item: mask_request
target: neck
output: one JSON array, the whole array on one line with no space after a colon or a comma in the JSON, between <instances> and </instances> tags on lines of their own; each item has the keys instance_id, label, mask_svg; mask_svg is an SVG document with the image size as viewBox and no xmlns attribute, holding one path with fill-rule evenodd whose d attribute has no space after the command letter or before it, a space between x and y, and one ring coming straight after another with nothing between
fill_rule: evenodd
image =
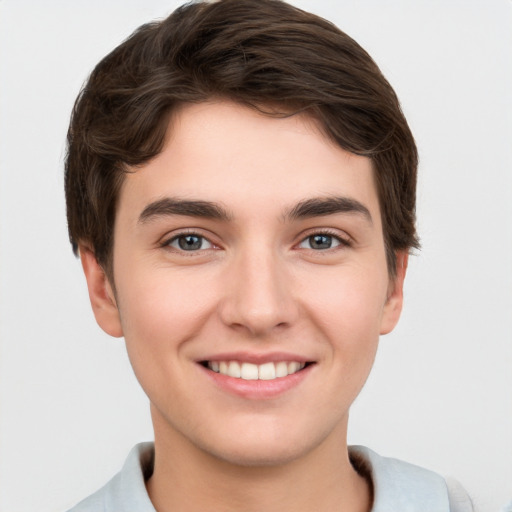
<instances>
[{"instance_id":1,"label":"neck","mask_svg":"<svg viewBox=\"0 0 512 512\"><path fill-rule=\"evenodd\" d=\"M346 442L346 432L333 432L318 446L309 452L293 460L282 463L256 466L246 466L223 460L193 445L176 431L162 433L155 423L155 461L153 474L147 483L148 492L157 512L197 512L207 510L227 512L262 512L279 512L290 509L295 512L326 511L368 512L371 507L371 485L354 470L349 460Z\"/></svg>"}]
</instances>

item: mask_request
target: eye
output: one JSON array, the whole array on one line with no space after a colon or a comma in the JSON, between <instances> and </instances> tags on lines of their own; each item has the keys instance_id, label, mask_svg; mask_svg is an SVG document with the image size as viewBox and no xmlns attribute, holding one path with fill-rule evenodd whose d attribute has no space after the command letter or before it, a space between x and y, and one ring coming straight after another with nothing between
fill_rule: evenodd
<instances>
[{"instance_id":1,"label":"eye","mask_svg":"<svg viewBox=\"0 0 512 512\"><path fill-rule=\"evenodd\" d=\"M305 238L299 245L299 247L304 249L323 250L332 249L338 247L342 245L347 245L347 243L338 237L333 235L322 233L316 233Z\"/></svg>"},{"instance_id":2,"label":"eye","mask_svg":"<svg viewBox=\"0 0 512 512\"><path fill-rule=\"evenodd\" d=\"M189 251L187 252L204 250L213 248L213 244L208 240L204 237L199 235L193 234L184 234L176 236L166 243L167 247L168 246L181 251Z\"/></svg>"}]
</instances>

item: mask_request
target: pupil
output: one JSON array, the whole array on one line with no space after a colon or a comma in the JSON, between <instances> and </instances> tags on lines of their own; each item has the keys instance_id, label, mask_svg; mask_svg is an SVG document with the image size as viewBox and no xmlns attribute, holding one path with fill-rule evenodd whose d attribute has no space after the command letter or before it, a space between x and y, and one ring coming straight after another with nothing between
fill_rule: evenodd
<instances>
[{"instance_id":1,"label":"pupil","mask_svg":"<svg viewBox=\"0 0 512 512\"><path fill-rule=\"evenodd\" d=\"M193 235L187 235L179 238L179 245L181 249L186 250L193 250L200 249L202 245L202 241L200 237Z\"/></svg>"},{"instance_id":2,"label":"pupil","mask_svg":"<svg viewBox=\"0 0 512 512\"><path fill-rule=\"evenodd\" d=\"M327 249L331 247L332 241L332 237L328 235L315 235L311 237L310 242L312 248L315 249Z\"/></svg>"}]
</instances>

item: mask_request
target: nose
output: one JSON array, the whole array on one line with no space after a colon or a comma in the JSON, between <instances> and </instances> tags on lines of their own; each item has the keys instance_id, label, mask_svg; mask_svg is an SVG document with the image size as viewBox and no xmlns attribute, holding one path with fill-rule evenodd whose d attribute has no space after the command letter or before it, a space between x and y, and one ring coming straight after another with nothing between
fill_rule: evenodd
<instances>
[{"instance_id":1,"label":"nose","mask_svg":"<svg viewBox=\"0 0 512 512\"><path fill-rule=\"evenodd\" d=\"M286 263L269 249L242 255L231 262L225 282L224 296L219 307L219 313L223 323L233 329L246 332L252 337L262 337L267 336L279 329L289 327L299 318L299 311L298 304L293 295L293 281L286 270Z\"/></svg>"}]
</instances>

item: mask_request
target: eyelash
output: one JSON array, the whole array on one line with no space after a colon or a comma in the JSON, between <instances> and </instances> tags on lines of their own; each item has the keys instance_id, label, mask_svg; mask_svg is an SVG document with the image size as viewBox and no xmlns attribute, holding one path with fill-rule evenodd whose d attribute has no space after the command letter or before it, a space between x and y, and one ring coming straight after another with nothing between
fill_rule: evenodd
<instances>
[{"instance_id":1,"label":"eyelash","mask_svg":"<svg viewBox=\"0 0 512 512\"><path fill-rule=\"evenodd\" d=\"M208 250L217 249L219 248L207 237L195 231L186 231L176 234L170 238L163 241L160 245L163 248L169 248L184 254L189 253L190 255ZM324 229L320 230L314 230L302 237L298 244L295 245L296 248L314 237L328 237L339 244L333 247L329 247L320 249L315 249L311 247L304 247L304 249L315 252L329 252L353 246L351 240L347 237L340 236L338 232L334 232L328 229ZM196 249L188 250L181 247L174 247L171 245L175 242L179 243L180 239L184 239L188 236L200 239L201 243L200 247ZM210 246L206 248L202 247L206 241Z\"/></svg>"},{"instance_id":2,"label":"eyelash","mask_svg":"<svg viewBox=\"0 0 512 512\"><path fill-rule=\"evenodd\" d=\"M339 232L327 229L321 229L319 230L314 230L302 237L298 245L299 245L317 236L323 236L328 237L338 242L338 246L323 249L319 249L307 248L307 250L318 252L329 252L351 247L353 242L347 237L340 236Z\"/></svg>"},{"instance_id":3,"label":"eyelash","mask_svg":"<svg viewBox=\"0 0 512 512\"><path fill-rule=\"evenodd\" d=\"M184 231L177 234L168 239L166 239L160 243L160 247L173 249L177 252L185 254L187 253L191 254L218 248L209 238L195 231ZM196 250L188 250L181 248L172 246L173 241L179 243L180 239L184 239L187 237L194 237L200 239L201 243L201 246L206 242L211 246L204 249L201 247Z\"/></svg>"}]
</instances>

